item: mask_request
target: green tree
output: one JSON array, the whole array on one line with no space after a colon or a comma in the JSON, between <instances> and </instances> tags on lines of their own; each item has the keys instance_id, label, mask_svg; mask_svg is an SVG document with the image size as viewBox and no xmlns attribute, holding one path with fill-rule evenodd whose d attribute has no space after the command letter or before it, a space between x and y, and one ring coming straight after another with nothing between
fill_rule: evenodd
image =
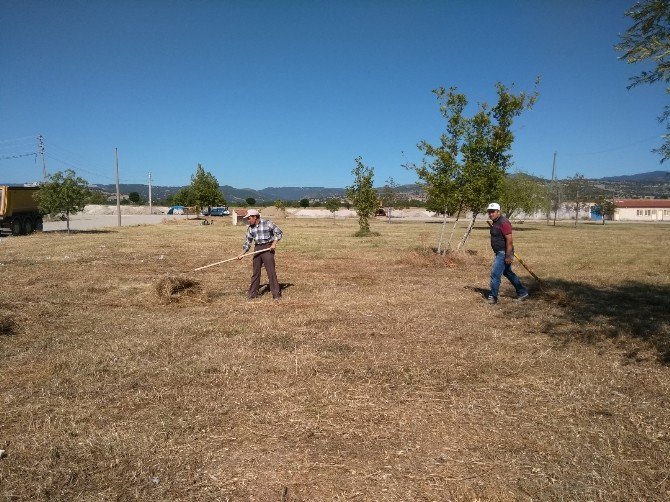
<instances>
[{"instance_id":1,"label":"green tree","mask_svg":"<svg viewBox=\"0 0 670 502\"><path fill-rule=\"evenodd\" d=\"M670 89L667 85L670 80L670 0L642 0L637 2L625 14L633 20L632 26L620 37L620 43L614 47L623 54L620 58L630 64L639 63L647 63L644 70L638 75L631 77L628 90L640 84L653 84L660 81L666 84L665 92L670 94ZM661 162L670 159L670 106L666 105L658 119L660 123L666 123L665 143L653 151L661 155Z\"/></svg>"},{"instance_id":2,"label":"green tree","mask_svg":"<svg viewBox=\"0 0 670 502\"><path fill-rule=\"evenodd\" d=\"M309 199L305 198L304 198L299 201L299 203L300 207L305 208L309 207L310 205Z\"/></svg>"},{"instance_id":3,"label":"green tree","mask_svg":"<svg viewBox=\"0 0 670 502\"><path fill-rule=\"evenodd\" d=\"M507 218L510 219L516 214L521 212L530 215L547 207L549 198L549 191L545 184L523 172L519 172L514 174L505 176L502 183L502 186L498 200Z\"/></svg>"},{"instance_id":4,"label":"green tree","mask_svg":"<svg viewBox=\"0 0 670 502\"><path fill-rule=\"evenodd\" d=\"M274 203L274 207L282 213L283 217L286 217L286 203L280 199L276 199Z\"/></svg>"},{"instance_id":5,"label":"green tree","mask_svg":"<svg viewBox=\"0 0 670 502\"><path fill-rule=\"evenodd\" d=\"M327 200L325 204L326 209L332 213L333 217L333 221L335 221L335 213L339 210L340 206L340 200L334 197L327 199Z\"/></svg>"},{"instance_id":6,"label":"green tree","mask_svg":"<svg viewBox=\"0 0 670 502\"><path fill-rule=\"evenodd\" d=\"M187 186L179 189L171 198L171 205L191 206L195 205L195 201L191 187L192 186Z\"/></svg>"},{"instance_id":7,"label":"green tree","mask_svg":"<svg viewBox=\"0 0 670 502\"><path fill-rule=\"evenodd\" d=\"M472 218L459 244L458 250L465 245L477 218L489 202L498 198L504 176L511 163L511 148L514 138L511 128L514 118L533 106L538 96L537 91L530 95L523 92L516 94L499 82L496 86L497 103L492 107L482 102L476 114L469 118L463 114L468 103L466 96L453 87L448 90L440 88L433 91L440 104L440 111L447 124L445 132L440 136L440 145L434 146L423 140L418 147L424 154L424 160L421 166L413 166L424 183L430 207L442 207L445 214L438 249L440 253L446 222L446 214L466 210L472 211Z\"/></svg>"},{"instance_id":8,"label":"green tree","mask_svg":"<svg viewBox=\"0 0 670 502\"><path fill-rule=\"evenodd\" d=\"M369 218L374 216L376 210L379 206L377 194L373 187L374 169L363 164L360 156L355 159L356 165L352 172L354 176L354 183L350 186L346 187L346 193L355 208L358 215L359 229L356 236L364 236L370 234Z\"/></svg>"},{"instance_id":9,"label":"green tree","mask_svg":"<svg viewBox=\"0 0 670 502\"><path fill-rule=\"evenodd\" d=\"M141 200L141 197L139 193L134 191L128 194L128 197L129 201L135 204L140 204Z\"/></svg>"},{"instance_id":10,"label":"green tree","mask_svg":"<svg viewBox=\"0 0 670 502\"><path fill-rule=\"evenodd\" d=\"M191 203L186 205L195 206L196 214L199 214L200 210L205 207L211 208L212 206L223 205L225 201L219 187L219 182L210 172L206 172L199 163L195 173L191 178L191 185L188 187L187 198Z\"/></svg>"},{"instance_id":11,"label":"green tree","mask_svg":"<svg viewBox=\"0 0 670 502\"><path fill-rule=\"evenodd\" d=\"M596 210L598 214L602 216L602 224L605 225L605 220L609 218L611 220L613 219L616 209L616 207L613 201L601 195L596 201Z\"/></svg>"},{"instance_id":12,"label":"green tree","mask_svg":"<svg viewBox=\"0 0 670 502\"><path fill-rule=\"evenodd\" d=\"M580 212L588 200L589 187L588 182L582 174L576 173L573 177L569 177L566 182L565 193L566 198L572 206L575 212L575 226L577 225Z\"/></svg>"},{"instance_id":13,"label":"green tree","mask_svg":"<svg viewBox=\"0 0 670 502\"><path fill-rule=\"evenodd\" d=\"M462 201L459 193L458 176L462 169L462 164L460 156L460 148L466 129L466 120L463 114L467 101L466 97L462 94L456 93L456 88L452 87L447 92L443 87L433 91L440 105L440 113L447 123L445 131L440 137L440 143L437 147L424 140L419 143L418 147L424 156L421 166L413 165L408 166L416 171L419 178L423 183L427 201L426 205L427 209L443 214L444 216L437 247L437 251L440 255L443 251L442 244L447 222L447 215L455 212L459 214L462 207ZM452 230L452 237L458 220L458 214Z\"/></svg>"},{"instance_id":14,"label":"green tree","mask_svg":"<svg viewBox=\"0 0 670 502\"><path fill-rule=\"evenodd\" d=\"M245 200L246 203L250 206L252 206L256 204L256 199L252 197L247 197Z\"/></svg>"},{"instance_id":15,"label":"green tree","mask_svg":"<svg viewBox=\"0 0 670 502\"><path fill-rule=\"evenodd\" d=\"M63 214L66 219L67 232L70 233L70 215L82 211L90 194L87 181L81 177L77 177L75 171L69 169L64 172L59 171L49 176L35 196L40 210L53 216Z\"/></svg>"},{"instance_id":16,"label":"green tree","mask_svg":"<svg viewBox=\"0 0 670 502\"><path fill-rule=\"evenodd\" d=\"M459 190L463 204L473 214L470 223L459 244L458 249L464 247L475 223L478 214L485 209L489 202L498 198L504 176L511 165L512 156L510 152L514 137L511 127L514 119L526 109L531 109L537 98L537 91L532 96L522 92L516 95L499 82L496 86L498 102L491 108L485 103L479 105L479 111L467 121L466 133L461 150L463 157L463 168L458 178Z\"/></svg>"},{"instance_id":17,"label":"green tree","mask_svg":"<svg viewBox=\"0 0 670 502\"><path fill-rule=\"evenodd\" d=\"M389 177L386 181L381 193L381 202L386 214L388 222L391 223L392 211L396 208L402 205L402 200L399 194L398 185L392 177Z\"/></svg>"},{"instance_id":18,"label":"green tree","mask_svg":"<svg viewBox=\"0 0 670 502\"><path fill-rule=\"evenodd\" d=\"M89 195L87 199L86 204L96 204L100 205L108 203L107 196L103 193L98 190L89 190Z\"/></svg>"}]
</instances>

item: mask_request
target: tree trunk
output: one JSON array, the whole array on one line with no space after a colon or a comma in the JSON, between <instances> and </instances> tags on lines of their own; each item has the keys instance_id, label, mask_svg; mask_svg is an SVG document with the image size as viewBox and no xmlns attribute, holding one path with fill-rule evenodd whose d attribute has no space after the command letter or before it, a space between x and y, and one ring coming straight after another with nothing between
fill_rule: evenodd
<instances>
[{"instance_id":1,"label":"tree trunk","mask_svg":"<svg viewBox=\"0 0 670 502\"><path fill-rule=\"evenodd\" d=\"M556 226L556 222L557 216L558 208L554 210L553 225L554 226Z\"/></svg>"},{"instance_id":2,"label":"tree trunk","mask_svg":"<svg viewBox=\"0 0 670 502\"><path fill-rule=\"evenodd\" d=\"M437 250L437 254L440 255L442 254L442 243L444 235L446 225L447 221L447 212L445 207L445 210L441 229Z\"/></svg>"},{"instance_id":3,"label":"tree trunk","mask_svg":"<svg viewBox=\"0 0 670 502\"><path fill-rule=\"evenodd\" d=\"M580 207L579 208L579 203L577 203L576 208L575 226L576 227L577 225L579 213Z\"/></svg>"},{"instance_id":4,"label":"tree trunk","mask_svg":"<svg viewBox=\"0 0 670 502\"><path fill-rule=\"evenodd\" d=\"M474 212L473 213L472 218L470 224L469 224L463 237L459 243L457 250L461 250L465 245L474 226L476 219L478 213Z\"/></svg>"},{"instance_id":5,"label":"tree trunk","mask_svg":"<svg viewBox=\"0 0 670 502\"><path fill-rule=\"evenodd\" d=\"M451 248L451 244L456 227L460 217L460 209L459 211L451 231L449 239L447 243L447 249L449 249Z\"/></svg>"},{"instance_id":6,"label":"tree trunk","mask_svg":"<svg viewBox=\"0 0 670 502\"><path fill-rule=\"evenodd\" d=\"M69 211L66 211L66 224L67 234L71 233L70 232L70 224L69 215Z\"/></svg>"}]
</instances>

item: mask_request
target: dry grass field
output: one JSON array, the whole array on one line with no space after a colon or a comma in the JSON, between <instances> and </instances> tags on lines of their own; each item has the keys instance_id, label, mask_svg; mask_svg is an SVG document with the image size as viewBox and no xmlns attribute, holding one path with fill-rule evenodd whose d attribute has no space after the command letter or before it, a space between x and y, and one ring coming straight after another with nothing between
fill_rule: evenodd
<instances>
[{"instance_id":1,"label":"dry grass field","mask_svg":"<svg viewBox=\"0 0 670 502\"><path fill-rule=\"evenodd\" d=\"M356 221L277 220L286 235L278 247L277 265L284 298L275 302L269 293L249 303L244 299L251 271L249 258L193 273L194 268L238 254L245 228L189 222L65 234L55 232L0 241L0 450L0 500L386 501L453 500L669 500L670 489L670 225L616 224L548 227L539 223L516 225L517 251L545 282L542 290L517 263L516 270L531 290L531 300L517 304L506 280L497 306L483 304L491 257L485 223L475 229L466 254L445 258L432 254L440 225L420 222L373 222L379 237L355 238Z\"/></svg>"}]
</instances>

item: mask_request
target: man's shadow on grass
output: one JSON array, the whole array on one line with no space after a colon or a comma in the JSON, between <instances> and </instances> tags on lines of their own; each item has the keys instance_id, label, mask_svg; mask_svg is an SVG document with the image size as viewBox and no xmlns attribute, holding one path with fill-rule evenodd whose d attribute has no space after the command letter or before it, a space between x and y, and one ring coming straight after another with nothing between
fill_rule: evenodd
<instances>
[{"instance_id":1,"label":"man's shadow on grass","mask_svg":"<svg viewBox=\"0 0 670 502\"><path fill-rule=\"evenodd\" d=\"M532 281L529 285L530 298L523 305L523 311L532 316L534 302L545 302L558 310L558 316L546 316L541 331L553 338L568 343L572 341L588 344L595 344L604 339L612 339L626 337L644 341L657 351L659 362L665 365L670 365L670 285L656 285L639 282L627 282L615 287L599 288L589 284L557 279L544 280L541 287ZM471 288L485 297L488 292L487 288ZM627 354L630 359L636 359L638 354L635 348Z\"/></svg>"},{"instance_id":2,"label":"man's shadow on grass","mask_svg":"<svg viewBox=\"0 0 670 502\"><path fill-rule=\"evenodd\" d=\"M270 288L269 284L265 283L267 284L261 284L259 288L258 296L261 296L269 292L270 292ZM281 293L286 289L293 286L293 284L291 283L279 283L280 290L280 294Z\"/></svg>"}]
</instances>

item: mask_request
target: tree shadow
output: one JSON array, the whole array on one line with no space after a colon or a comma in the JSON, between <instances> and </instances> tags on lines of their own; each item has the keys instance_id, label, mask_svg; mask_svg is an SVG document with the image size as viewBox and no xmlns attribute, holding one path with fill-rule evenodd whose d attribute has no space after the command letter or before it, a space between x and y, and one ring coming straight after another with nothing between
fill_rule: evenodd
<instances>
[{"instance_id":1,"label":"tree shadow","mask_svg":"<svg viewBox=\"0 0 670 502\"><path fill-rule=\"evenodd\" d=\"M71 229L69 233L72 234L102 234L113 233L118 232L115 230L100 230L96 229L84 230L73 230ZM68 234L67 230L57 229L59 230L45 230L42 232L51 234L55 233L62 234Z\"/></svg>"},{"instance_id":2,"label":"tree shadow","mask_svg":"<svg viewBox=\"0 0 670 502\"><path fill-rule=\"evenodd\" d=\"M590 284L560 280L549 280L544 283L542 290L537 293L543 300L558 308L560 314L558 319L546 319L544 326L544 332L551 336L565 341L578 340L584 343L593 344L604 338L614 338L626 336L646 342L655 349L662 364L670 365L670 285L656 285L639 282L630 282L610 288L598 288ZM632 349L627 356L634 359L637 355L637 351Z\"/></svg>"}]
</instances>

